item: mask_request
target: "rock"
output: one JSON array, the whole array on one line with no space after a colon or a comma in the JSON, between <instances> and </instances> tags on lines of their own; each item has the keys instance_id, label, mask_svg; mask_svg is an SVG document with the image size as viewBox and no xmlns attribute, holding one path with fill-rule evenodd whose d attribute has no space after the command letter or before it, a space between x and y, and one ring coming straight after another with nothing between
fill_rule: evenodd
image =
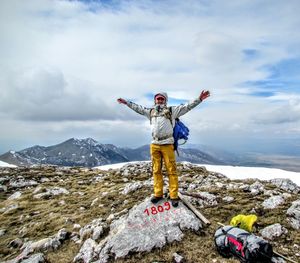
<instances>
[{"instance_id":1,"label":"rock","mask_svg":"<svg viewBox=\"0 0 300 263\"><path fill-rule=\"evenodd\" d=\"M85 241L80 249L79 253L76 255L73 261L74 262L80 262L89 263L97 259L97 254L95 251L96 246L99 245L92 239L90 238Z\"/></svg>"},{"instance_id":2,"label":"rock","mask_svg":"<svg viewBox=\"0 0 300 263\"><path fill-rule=\"evenodd\" d=\"M36 194L35 193L34 198L40 199L41 198L45 199L64 194L69 194L69 191L64 188L60 187L52 187L54 188L50 188L46 190L47 191L42 193Z\"/></svg>"},{"instance_id":3,"label":"rock","mask_svg":"<svg viewBox=\"0 0 300 263\"><path fill-rule=\"evenodd\" d=\"M275 185L279 188L288 192L296 194L300 192L300 187L298 186L289 179L285 179L277 178L278 179L274 179L270 180L271 183Z\"/></svg>"},{"instance_id":4,"label":"rock","mask_svg":"<svg viewBox=\"0 0 300 263\"><path fill-rule=\"evenodd\" d=\"M6 214L15 210L19 208L18 204L12 204L7 207L3 208L4 210L3 209L4 214Z\"/></svg>"},{"instance_id":5,"label":"rock","mask_svg":"<svg viewBox=\"0 0 300 263\"><path fill-rule=\"evenodd\" d=\"M141 182L135 182L127 184L122 192L122 194L126 195L131 192L136 191L138 189L142 188L144 184Z\"/></svg>"},{"instance_id":6,"label":"rock","mask_svg":"<svg viewBox=\"0 0 300 263\"><path fill-rule=\"evenodd\" d=\"M190 183L188 187L187 191L191 191L197 188L197 184L194 183Z\"/></svg>"},{"instance_id":7,"label":"rock","mask_svg":"<svg viewBox=\"0 0 300 263\"><path fill-rule=\"evenodd\" d=\"M98 240L100 238L104 231L103 226L97 226L99 227L95 227L93 231L92 238L94 240Z\"/></svg>"},{"instance_id":8,"label":"rock","mask_svg":"<svg viewBox=\"0 0 300 263\"><path fill-rule=\"evenodd\" d=\"M50 180L48 178L44 177L43 176L40 180L41 183L49 182Z\"/></svg>"},{"instance_id":9,"label":"rock","mask_svg":"<svg viewBox=\"0 0 300 263\"><path fill-rule=\"evenodd\" d=\"M64 241L67 239L68 239L68 238L70 234L71 233L65 230L67 229L62 228L64 229L60 229L56 235L56 237L58 240L63 242Z\"/></svg>"},{"instance_id":10,"label":"rock","mask_svg":"<svg viewBox=\"0 0 300 263\"><path fill-rule=\"evenodd\" d=\"M0 229L0 237L4 236L6 234L7 230L5 229Z\"/></svg>"},{"instance_id":11,"label":"rock","mask_svg":"<svg viewBox=\"0 0 300 263\"><path fill-rule=\"evenodd\" d=\"M77 244L81 244L81 242L79 234L75 232L72 232L70 236L70 240L71 240Z\"/></svg>"},{"instance_id":12,"label":"rock","mask_svg":"<svg viewBox=\"0 0 300 263\"><path fill-rule=\"evenodd\" d=\"M81 227L81 225L79 224L74 224L73 227L73 229L80 229Z\"/></svg>"},{"instance_id":13,"label":"rock","mask_svg":"<svg viewBox=\"0 0 300 263\"><path fill-rule=\"evenodd\" d=\"M32 252L39 251L52 251L56 250L62 245L63 241L70 237L70 233L65 230L66 229L62 229L58 231L58 232L55 236L42 239L34 242L30 242L25 245L27 246L23 246L24 250Z\"/></svg>"},{"instance_id":14,"label":"rock","mask_svg":"<svg viewBox=\"0 0 300 263\"><path fill-rule=\"evenodd\" d=\"M9 184L10 187L17 188L22 188L30 186L35 186L39 184L36 181L32 180L26 180L22 177L21 177L16 180L11 180Z\"/></svg>"},{"instance_id":15,"label":"rock","mask_svg":"<svg viewBox=\"0 0 300 263\"><path fill-rule=\"evenodd\" d=\"M23 243L23 241L19 238L17 238L13 240L9 243L8 247L13 248L18 248L22 247Z\"/></svg>"},{"instance_id":16,"label":"rock","mask_svg":"<svg viewBox=\"0 0 300 263\"><path fill-rule=\"evenodd\" d=\"M181 202L177 208L170 206L170 202L162 201L155 205L154 206L151 202L149 197L145 201L133 207L129 212L129 213L114 221L110 226L110 231L108 236L97 246L96 250L99 255L98 263L103 263L108 261L110 255L114 255L115 259L124 257L131 252L148 252L155 248L161 248L165 245L174 241L180 241L184 235L182 231L185 229L191 229L195 231L199 230L202 226L200 220L187 208Z\"/></svg>"},{"instance_id":17,"label":"rock","mask_svg":"<svg viewBox=\"0 0 300 263\"><path fill-rule=\"evenodd\" d=\"M62 206L65 205L66 205L66 204L65 200L61 200L57 203Z\"/></svg>"},{"instance_id":18,"label":"rock","mask_svg":"<svg viewBox=\"0 0 300 263\"><path fill-rule=\"evenodd\" d=\"M88 238L92 238L94 240L98 240L101 236L103 233L105 228L107 228L107 224L104 222L102 218L97 218L99 219L95 219L90 223L81 228L79 232L80 238L82 240L84 240Z\"/></svg>"},{"instance_id":19,"label":"rock","mask_svg":"<svg viewBox=\"0 0 300 263\"><path fill-rule=\"evenodd\" d=\"M94 199L91 204L91 207L95 205L96 203L97 201L98 203L99 198L98 197Z\"/></svg>"},{"instance_id":20,"label":"rock","mask_svg":"<svg viewBox=\"0 0 300 263\"><path fill-rule=\"evenodd\" d=\"M265 209L273 209L275 208L284 202L284 198L280 195L276 196L273 196L265 200L262 204L262 205L264 208Z\"/></svg>"},{"instance_id":21,"label":"rock","mask_svg":"<svg viewBox=\"0 0 300 263\"><path fill-rule=\"evenodd\" d=\"M3 185L0 185L0 192L6 192L7 190L7 186Z\"/></svg>"},{"instance_id":22,"label":"rock","mask_svg":"<svg viewBox=\"0 0 300 263\"><path fill-rule=\"evenodd\" d=\"M267 239L272 240L276 239L276 238L286 234L288 233L288 230L282 226L278 223L271 225L261 230L260 232L262 236L263 237Z\"/></svg>"},{"instance_id":23,"label":"rock","mask_svg":"<svg viewBox=\"0 0 300 263\"><path fill-rule=\"evenodd\" d=\"M111 223L115 218L115 215L114 214L110 214L106 220L107 223Z\"/></svg>"},{"instance_id":24,"label":"rock","mask_svg":"<svg viewBox=\"0 0 300 263\"><path fill-rule=\"evenodd\" d=\"M300 199L293 202L292 201L292 206L288 209L286 214L289 216L288 220L293 228L297 230L299 230L300 228Z\"/></svg>"},{"instance_id":25,"label":"rock","mask_svg":"<svg viewBox=\"0 0 300 263\"><path fill-rule=\"evenodd\" d=\"M256 182L249 186L249 189L252 195L255 195L253 196L260 194L264 192L264 185L261 183L257 181Z\"/></svg>"},{"instance_id":26,"label":"rock","mask_svg":"<svg viewBox=\"0 0 300 263\"><path fill-rule=\"evenodd\" d=\"M58 238L51 238L44 244L43 249L44 250L49 251L53 251L58 249L61 245L62 244Z\"/></svg>"},{"instance_id":27,"label":"rock","mask_svg":"<svg viewBox=\"0 0 300 263\"><path fill-rule=\"evenodd\" d=\"M275 257L274 255L271 259L271 262L274 263L286 263L286 261L280 257Z\"/></svg>"},{"instance_id":28,"label":"rock","mask_svg":"<svg viewBox=\"0 0 300 263\"><path fill-rule=\"evenodd\" d=\"M51 239L49 236L48 238L46 238L33 242L30 244L29 244L28 248L29 248L33 251L40 251L44 249L45 245L45 244L49 244L49 243Z\"/></svg>"},{"instance_id":29,"label":"rock","mask_svg":"<svg viewBox=\"0 0 300 263\"><path fill-rule=\"evenodd\" d=\"M185 262L184 257L178 254L179 253L174 253L173 255L173 259L174 263L184 263Z\"/></svg>"},{"instance_id":30,"label":"rock","mask_svg":"<svg viewBox=\"0 0 300 263\"><path fill-rule=\"evenodd\" d=\"M199 197L191 197L187 196L187 197L191 202L200 206L201 208L210 206L214 206L218 204L216 196L207 192L202 192L198 193Z\"/></svg>"},{"instance_id":31,"label":"rock","mask_svg":"<svg viewBox=\"0 0 300 263\"><path fill-rule=\"evenodd\" d=\"M13 200L17 199L21 197L22 193L18 191L19 192L16 192L9 197L8 196L8 200Z\"/></svg>"},{"instance_id":32,"label":"rock","mask_svg":"<svg viewBox=\"0 0 300 263\"><path fill-rule=\"evenodd\" d=\"M225 196L227 197L222 198L223 201L227 203L230 203L234 201L234 198L230 196Z\"/></svg>"},{"instance_id":33,"label":"rock","mask_svg":"<svg viewBox=\"0 0 300 263\"><path fill-rule=\"evenodd\" d=\"M31 256L27 259L22 260L22 263L45 263L46 261L46 260L43 254L42 253L38 253L36 254L35 254Z\"/></svg>"},{"instance_id":34,"label":"rock","mask_svg":"<svg viewBox=\"0 0 300 263\"><path fill-rule=\"evenodd\" d=\"M35 194L39 193L43 191L43 187L39 186L35 188L32 193Z\"/></svg>"}]
</instances>

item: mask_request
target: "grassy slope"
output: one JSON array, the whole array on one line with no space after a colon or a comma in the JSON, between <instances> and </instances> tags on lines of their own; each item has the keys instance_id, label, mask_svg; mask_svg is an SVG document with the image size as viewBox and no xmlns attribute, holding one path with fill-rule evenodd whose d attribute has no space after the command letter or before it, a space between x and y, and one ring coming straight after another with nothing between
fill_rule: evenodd
<instances>
[{"instance_id":1,"label":"grassy slope","mask_svg":"<svg viewBox=\"0 0 300 263\"><path fill-rule=\"evenodd\" d=\"M142 201L152 193L152 189L144 187L127 195L120 194L125 184L124 179L120 174L114 171L98 171L78 168L74 168L63 171L53 167L39 167L28 169L24 168L20 169L11 168L8 176L16 176L21 175L29 179L46 177L51 180L40 185L44 188L58 186L66 188L72 194L57 197L46 200L33 198L32 192L33 188L22 190L23 194L20 199L10 201L6 199L15 191L0 192L0 209L14 203L18 203L19 208L8 213L0 214L1 229L5 229L9 232L0 238L0 261L12 258L19 254L18 249L11 249L6 246L12 240L19 237L35 241L56 234L59 229L64 228L73 232L73 223L84 225L90 223L93 219L101 217L105 219L112 213L119 212L126 208L130 209L133 205ZM239 262L233 259L225 259L219 256L215 250L213 239L213 234L218 227L217 222L228 223L232 217L238 214L249 214L255 205L268 197L261 195L253 197L248 193L239 190L211 189L210 193L217 195L220 201L218 206L200 209L205 216L212 222L211 226L198 233L187 232L182 242L175 242L160 249L156 249L149 253L139 253L131 255L124 259L119 259L114 262L172 262L172 256L175 251L184 256L187 262L213 262ZM281 237L272 243L275 250L296 260L295 253L299 248L294 247L294 243L300 245L300 233L292 229L286 221L285 211L289 208L292 201L298 198L294 195L282 205L276 209L268 210L259 209L258 214L259 227L255 231L257 232L269 224L280 223L289 230L287 236ZM64 262L71 262L81 248L72 241L66 241L60 249L46 254L48 261L57 263ZM183 176L180 185L187 184L193 181L193 176L201 174L205 177L209 173L200 168L188 172L190 176ZM149 171L143 174L138 173L129 175L128 180L144 181L152 177ZM235 197L235 202L227 204L220 199L228 195ZM91 179L99 175L104 175L104 179L94 184ZM95 198L99 198L94 207L90 205ZM182 166L179 164L179 172L183 174ZM266 185L266 189L271 189L275 186ZM65 200L65 204L60 204L61 200ZM101 196L106 191L107 195ZM23 229L23 234L18 233ZM84 195L77 193L81 191Z\"/></svg>"}]
</instances>

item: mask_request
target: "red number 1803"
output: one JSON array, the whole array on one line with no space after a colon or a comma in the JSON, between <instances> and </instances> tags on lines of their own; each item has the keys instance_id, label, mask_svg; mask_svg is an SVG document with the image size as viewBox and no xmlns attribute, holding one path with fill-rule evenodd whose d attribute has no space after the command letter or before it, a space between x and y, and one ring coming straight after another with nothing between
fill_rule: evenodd
<instances>
[{"instance_id":1,"label":"red number 1803","mask_svg":"<svg viewBox=\"0 0 300 263\"><path fill-rule=\"evenodd\" d=\"M159 212L161 213L165 211L163 210L168 210L166 211L170 210L171 207L169 202L165 202L163 206L160 205L156 207L157 206L152 206L150 210L150 212L148 208L144 210L144 214L145 212L149 217L151 212L152 216L153 215L157 214Z\"/></svg>"}]
</instances>

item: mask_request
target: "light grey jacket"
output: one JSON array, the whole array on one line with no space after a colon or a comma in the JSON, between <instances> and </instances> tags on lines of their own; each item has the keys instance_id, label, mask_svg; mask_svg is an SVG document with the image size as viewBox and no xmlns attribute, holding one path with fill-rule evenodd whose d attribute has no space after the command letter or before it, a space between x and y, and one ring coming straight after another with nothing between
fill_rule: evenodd
<instances>
[{"instance_id":1,"label":"light grey jacket","mask_svg":"<svg viewBox=\"0 0 300 263\"><path fill-rule=\"evenodd\" d=\"M185 114L192 109L201 103L201 100L198 98L194 100L187 103L176 106L172 106L172 111L171 109L172 115L171 117L172 121L172 125L170 119L166 116L169 111L166 105L162 108L158 108L156 104L153 108L146 108L142 106L129 101L127 102L127 106L136 112L147 117L150 121L151 125L152 139L151 143L154 144L164 145L165 144L174 144L173 133L173 128L175 124L175 119Z\"/></svg>"}]
</instances>

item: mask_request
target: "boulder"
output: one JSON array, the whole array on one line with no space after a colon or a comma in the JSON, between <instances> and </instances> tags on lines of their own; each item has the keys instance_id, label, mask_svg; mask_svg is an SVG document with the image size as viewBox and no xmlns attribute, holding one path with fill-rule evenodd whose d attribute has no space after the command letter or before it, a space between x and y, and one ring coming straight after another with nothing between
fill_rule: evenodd
<instances>
[{"instance_id":1,"label":"boulder","mask_svg":"<svg viewBox=\"0 0 300 263\"><path fill-rule=\"evenodd\" d=\"M98 240L104 232L104 231L107 227L107 225L102 218L97 218L99 219L95 219L90 223L81 228L79 232L80 238L82 240L86 240L84 239L90 238L94 240Z\"/></svg>"},{"instance_id":2,"label":"boulder","mask_svg":"<svg viewBox=\"0 0 300 263\"><path fill-rule=\"evenodd\" d=\"M260 233L262 236L263 237L267 239L272 240L276 239L276 238L286 234L288 233L288 230L282 226L278 223L271 225L261 230Z\"/></svg>"},{"instance_id":3,"label":"boulder","mask_svg":"<svg viewBox=\"0 0 300 263\"><path fill-rule=\"evenodd\" d=\"M7 231L6 229L0 229L0 237L5 235Z\"/></svg>"},{"instance_id":4,"label":"boulder","mask_svg":"<svg viewBox=\"0 0 300 263\"><path fill-rule=\"evenodd\" d=\"M126 195L131 192L136 191L138 189L142 188L144 186L143 182L135 182L127 184L122 192L122 194Z\"/></svg>"},{"instance_id":5,"label":"boulder","mask_svg":"<svg viewBox=\"0 0 300 263\"><path fill-rule=\"evenodd\" d=\"M296 194L300 192L300 188L297 184L293 183L290 179L286 179L279 178L275 179L270 180L271 183L275 185L279 188L285 191Z\"/></svg>"},{"instance_id":6,"label":"boulder","mask_svg":"<svg viewBox=\"0 0 300 263\"><path fill-rule=\"evenodd\" d=\"M292 206L288 209L286 214L289 216L288 220L293 228L297 230L299 230L300 228L300 199L293 202L292 201Z\"/></svg>"},{"instance_id":7,"label":"boulder","mask_svg":"<svg viewBox=\"0 0 300 263\"><path fill-rule=\"evenodd\" d=\"M224 196L226 197L222 198L223 201L227 203L230 203L234 201L234 197L230 196Z\"/></svg>"},{"instance_id":8,"label":"boulder","mask_svg":"<svg viewBox=\"0 0 300 263\"><path fill-rule=\"evenodd\" d=\"M51 188L45 190L47 191L42 193L36 194L34 196L34 198L41 199L39 198L43 198L45 199L64 194L69 194L69 191L64 188L60 187L55 187Z\"/></svg>"},{"instance_id":9,"label":"boulder","mask_svg":"<svg viewBox=\"0 0 300 263\"><path fill-rule=\"evenodd\" d=\"M174 263L184 263L185 261L184 257L177 253L174 253L173 255L173 259Z\"/></svg>"},{"instance_id":10,"label":"boulder","mask_svg":"<svg viewBox=\"0 0 300 263\"><path fill-rule=\"evenodd\" d=\"M111 255L116 259L124 257L132 252L148 252L155 248L161 248L167 244L176 241L180 241L184 235L183 230L188 229L198 231L202 226L200 221L184 204L180 202L177 208L172 207L170 203L166 200L163 200L154 206L151 202L149 197L145 201L133 207L129 212L129 213L114 221L110 226L110 231L108 236L103 240L100 243L95 250L98 254L98 263L103 263L108 261Z\"/></svg>"},{"instance_id":11,"label":"boulder","mask_svg":"<svg viewBox=\"0 0 300 263\"><path fill-rule=\"evenodd\" d=\"M277 207L283 203L284 203L284 198L280 195L276 196L273 196L265 200L262 204L262 205L264 208L265 209L273 209Z\"/></svg>"},{"instance_id":12,"label":"boulder","mask_svg":"<svg viewBox=\"0 0 300 263\"><path fill-rule=\"evenodd\" d=\"M22 263L42 263L46 262L46 260L43 254L42 253L38 253L36 254L35 254L31 256L27 259L22 260Z\"/></svg>"},{"instance_id":13,"label":"boulder","mask_svg":"<svg viewBox=\"0 0 300 263\"><path fill-rule=\"evenodd\" d=\"M8 200L14 200L20 198L22 194L20 191L18 191L16 192L10 196L9 195Z\"/></svg>"},{"instance_id":14,"label":"boulder","mask_svg":"<svg viewBox=\"0 0 300 263\"><path fill-rule=\"evenodd\" d=\"M261 183L257 181L256 182L249 186L249 190L252 196L253 194L254 196L260 194L264 192L264 185Z\"/></svg>"},{"instance_id":15,"label":"boulder","mask_svg":"<svg viewBox=\"0 0 300 263\"><path fill-rule=\"evenodd\" d=\"M194 204L196 204L200 206L201 208L206 207L216 206L218 204L216 196L207 192L201 192L197 194L199 196L197 197L193 197L187 196L188 200Z\"/></svg>"},{"instance_id":16,"label":"boulder","mask_svg":"<svg viewBox=\"0 0 300 263\"><path fill-rule=\"evenodd\" d=\"M93 239L89 238L83 244L79 252L74 259L73 262L82 262L89 263L97 259L97 254L95 251L96 246L98 245Z\"/></svg>"},{"instance_id":17,"label":"boulder","mask_svg":"<svg viewBox=\"0 0 300 263\"><path fill-rule=\"evenodd\" d=\"M9 186L13 188L22 188L30 186L35 186L39 184L36 181L32 180L26 180L22 177L19 178L15 180L14 179L10 181Z\"/></svg>"}]
</instances>

